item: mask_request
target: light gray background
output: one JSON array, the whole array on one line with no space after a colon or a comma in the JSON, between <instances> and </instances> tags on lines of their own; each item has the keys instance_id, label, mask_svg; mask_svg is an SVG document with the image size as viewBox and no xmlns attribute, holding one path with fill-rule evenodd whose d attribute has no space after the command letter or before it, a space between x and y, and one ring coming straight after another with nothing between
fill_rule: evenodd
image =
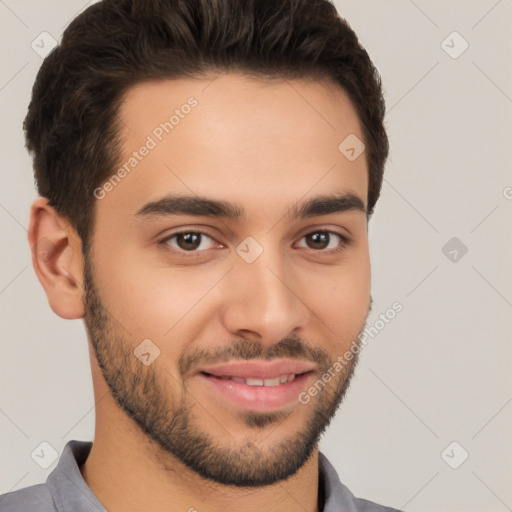
<instances>
[{"instance_id":1,"label":"light gray background","mask_svg":"<svg viewBox=\"0 0 512 512\"><path fill-rule=\"evenodd\" d=\"M397 300L405 307L366 347L349 395L321 444L345 484L358 496L411 511L512 511L512 439L512 360L511 356L512 266L511 219L512 203L511 147L512 139L512 0L363 0L337 1L339 12L350 22L382 75L388 108L387 123L391 146L382 195L370 224L374 308L369 326ZM0 0L1 37L1 181L0 206L1 240L0 291L1 330L0 417L0 494L45 481L55 464L43 471L29 454L44 440L60 451L69 439L92 440L94 432L94 404L85 331L81 321L63 321L52 312L33 270L26 233L30 203L36 196L29 157L26 153L21 129L35 75L42 61L30 44L44 30L58 40L66 24L87 5L80 0L51 2ZM469 48L455 60L446 53L440 43L455 30L469 43ZM453 263L441 250L455 236L469 249ZM461 446L444 457L454 464L465 449L470 457L457 469L452 469L440 455L453 440ZM461 43L446 41L457 50Z\"/></svg>"}]
</instances>

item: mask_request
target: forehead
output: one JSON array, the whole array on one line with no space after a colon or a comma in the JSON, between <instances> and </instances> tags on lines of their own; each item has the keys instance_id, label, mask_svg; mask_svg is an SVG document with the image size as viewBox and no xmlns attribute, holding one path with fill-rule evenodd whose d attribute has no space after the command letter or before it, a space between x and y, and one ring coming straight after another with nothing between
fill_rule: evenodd
<instances>
[{"instance_id":1,"label":"forehead","mask_svg":"<svg viewBox=\"0 0 512 512\"><path fill-rule=\"evenodd\" d=\"M116 179L99 208L125 208L134 215L144 204L170 194L201 195L248 205L246 209L263 217L265 202L273 205L267 214L275 216L277 212L275 205L288 205L307 195L350 192L360 196L365 205L368 183L366 155L351 161L338 148L349 136L362 141L363 135L356 111L345 91L329 81L287 80L269 82L234 73L200 79L177 79L142 83L130 89L125 96L119 110L119 123L122 139L122 158L114 172L124 167L122 180Z\"/></svg>"}]
</instances>

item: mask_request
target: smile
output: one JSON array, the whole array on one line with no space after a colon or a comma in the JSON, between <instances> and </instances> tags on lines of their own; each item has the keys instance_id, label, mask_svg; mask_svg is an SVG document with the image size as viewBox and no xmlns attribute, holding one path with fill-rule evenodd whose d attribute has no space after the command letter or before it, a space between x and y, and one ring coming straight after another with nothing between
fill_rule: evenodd
<instances>
[{"instance_id":1,"label":"smile","mask_svg":"<svg viewBox=\"0 0 512 512\"><path fill-rule=\"evenodd\" d=\"M261 379L263 378L224 376L215 376L202 371L196 375L200 380L202 389L208 397L207 403L218 403L219 399L230 407L257 412L275 412L298 404L298 395L307 388L316 372L310 371L299 374L284 374L271 378Z\"/></svg>"},{"instance_id":2,"label":"smile","mask_svg":"<svg viewBox=\"0 0 512 512\"><path fill-rule=\"evenodd\" d=\"M271 386L269 387L278 386L285 383L293 381L297 374L286 374L278 376L274 378L260 379L262 378L252 377L245 378L239 377L223 376L217 377L213 375L208 374L204 372L206 376L207 375L221 379L226 380L232 380L239 383L245 384L249 386Z\"/></svg>"}]
</instances>

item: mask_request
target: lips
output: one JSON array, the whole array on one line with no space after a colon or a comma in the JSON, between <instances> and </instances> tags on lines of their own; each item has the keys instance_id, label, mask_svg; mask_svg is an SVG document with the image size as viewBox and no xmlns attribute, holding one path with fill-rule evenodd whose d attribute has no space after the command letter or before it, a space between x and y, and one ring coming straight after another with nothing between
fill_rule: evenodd
<instances>
[{"instance_id":1,"label":"lips","mask_svg":"<svg viewBox=\"0 0 512 512\"><path fill-rule=\"evenodd\" d=\"M298 405L298 396L314 379L314 372L308 372L300 374L291 381L274 386L256 385L249 385L238 382L231 378L216 377L200 371L196 377L201 389L200 393L205 393L207 397L207 403L216 404L223 403L236 409L257 412L270 412L277 411Z\"/></svg>"},{"instance_id":2,"label":"lips","mask_svg":"<svg viewBox=\"0 0 512 512\"><path fill-rule=\"evenodd\" d=\"M213 377L223 380L230 380L251 386L267 386L271 387L290 382L294 380L297 374L287 374L278 376L274 378L264 379L252 377L246 378L240 377L236 377L222 376L220 377L209 374L206 372L202 372L206 375L210 375Z\"/></svg>"},{"instance_id":3,"label":"lips","mask_svg":"<svg viewBox=\"0 0 512 512\"><path fill-rule=\"evenodd\" d=\"M219 397L231 407L256 412L270 412L293 406L297 401L297 397L314 378L316 367L310 362L286 359L268 361L239 361L218 365L203 366L196 371L195 375L203 391L216 402Z\"/></svg>"},{"instance_id":4,"label":"lips","mask_svg":"<svg viewBox=\"0 0 512 512\"><path fill-rule=\"evenodd\" d=\"M219 378L235 380L237 382L243 382L251 386L276 386L280 384L292 381L298 375L312 371L315 368L313 364L303 361L285 359L269 361L243 361L212 366L207 366L201 367L198 371L205 374Z\"/></svg>"}]
</instances>

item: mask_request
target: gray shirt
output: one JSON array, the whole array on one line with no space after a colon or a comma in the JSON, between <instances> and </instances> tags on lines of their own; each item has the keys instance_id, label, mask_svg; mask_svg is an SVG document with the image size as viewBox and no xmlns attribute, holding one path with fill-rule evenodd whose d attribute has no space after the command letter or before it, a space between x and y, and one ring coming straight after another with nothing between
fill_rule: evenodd
<instances>
[{"instance_id":1,"label":"gray shirt","mask_svg":"<svg viewBox=\"0 0 512 512\"><path fill-rule=\"evenodd\" d=\"M65 446L57 466L50 474L44 484L39 484L20 489L0 496L0 512L107 512L88 486L82 476L79 468L86 460L92 446L92 442L71 440ZM385 507L363 499L356 498L340 481L336 471L323 454L319 451L319 482L320 504L323 500L322 512L401 512L396 509Z\"/></svg>"}]
</instances>

